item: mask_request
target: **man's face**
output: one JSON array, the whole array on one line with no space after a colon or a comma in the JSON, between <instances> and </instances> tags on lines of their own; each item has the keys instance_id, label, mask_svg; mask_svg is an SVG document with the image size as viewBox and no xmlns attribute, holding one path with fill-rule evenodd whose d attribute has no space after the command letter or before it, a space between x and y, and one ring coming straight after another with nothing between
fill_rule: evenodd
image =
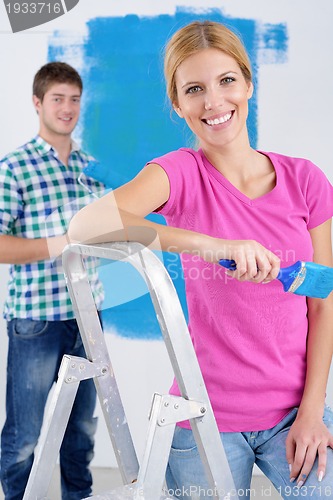
<instances>
[{"instance_id":1,"label":"man's face","mask_svg":"<svg viewBox=\"0 0 333 500\"><path fill-rule=\"evenodd\" d=\"M40 121L40 134L43 138L48 139L61 136L70 136L77 123L79 117L81 93L79 88L75 85L67 83L54 83L47 90L42 101L34 95L33 100L35 108L38 113Z\"/></svg>"}]
</instances>

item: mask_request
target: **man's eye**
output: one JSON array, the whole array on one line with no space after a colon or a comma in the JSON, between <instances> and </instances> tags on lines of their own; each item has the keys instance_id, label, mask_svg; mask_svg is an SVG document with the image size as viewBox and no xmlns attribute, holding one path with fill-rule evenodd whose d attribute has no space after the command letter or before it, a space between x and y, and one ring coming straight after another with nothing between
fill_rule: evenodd
<instances>
[{"instance_id":1,"label":"man's eye","mask_svg":"<svg viewBox=\"0 0 333 500\"><path fill-rule=\"evenodd\" d=\"M192 87L191 87L186 90L186 94L193 94L198 92L202 89L201 88L200 86L194 86Z\"/></svg>"}]
</instances>

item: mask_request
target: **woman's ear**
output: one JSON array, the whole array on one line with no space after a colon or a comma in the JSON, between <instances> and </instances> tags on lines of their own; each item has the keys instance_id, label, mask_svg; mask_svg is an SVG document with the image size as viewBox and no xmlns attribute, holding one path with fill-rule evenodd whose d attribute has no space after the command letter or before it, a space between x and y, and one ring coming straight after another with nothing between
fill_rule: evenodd
<instances>
[{"instance_id":1,"label":"woman's ear","mask_svg":"<svg viewBox=\"0 0 333 500\"><path fill-rule=\"evenodd\" d=\"M181 109L178 104L178 103L173 102L175 103L173 103L173 108L174 110L180 118L183 118L183 115Z\"/></svg>"},{"instance_id":2,"label":"woman's ear","mask_svg":"<svg viewBox=\"0 0 333 500\"><path fill-rule=\"evenodd\" d=\"M252 96L254 91L254 87L252 81L248 82L248 89L247 94L249 100Z\"/></svg>"}]
</instances>

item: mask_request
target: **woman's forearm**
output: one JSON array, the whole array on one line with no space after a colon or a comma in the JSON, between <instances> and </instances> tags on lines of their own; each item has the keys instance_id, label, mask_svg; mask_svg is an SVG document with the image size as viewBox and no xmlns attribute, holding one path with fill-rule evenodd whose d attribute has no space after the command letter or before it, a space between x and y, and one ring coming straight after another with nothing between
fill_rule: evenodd
<instances>
[{"instance_id":1,"label":"woman's forearm","mask_svg":"<svg viewBox=\"0 0 333 500\"><path fill-rule=\"evenodd\" d=\"M299 412L301 413L314 414L316 411L322 417L326 392L327 383L333 351L333 294L323 301L320 299L308 299L309 308L308 312L309 328L307 344L307 366L305 386Z\"/></svg>"},{"instance_id":2,"label":"woman's forearm","mask_svg":"<svg viewBox=\"0 0 333 500\"><path fill-rule=\"evenodd\" d=\"M197 255L209 262L217 262L223 258L236 260L237 266L237 271L234 276L241 279L252 279L258 272L258 267L263 271L259 276L260 280L276 278L279 270L279 259L271 252L255 241L247 240L229 240L217 238L197 232L160 224L147 220L143 216L131 213L119 208L113 196L109 195L79 211L72 219L69 226L68 235L69 241L73 243L77 242L90 244L117 241L137 241L155 250L169 251L177 253L187 253Z\"/></svg>"},{"instance_id":3,"label":"woman's forearm","mask_svg":"<svg viewBox=\"0 0 333 500\"><path fill-rule=\"evenodd\" d=\"M209 246L206 242L214 238L195 232L167 226L153 222L142 217L117 208L111 201L108 206L104 203L95 202L95 204L84 208L74 216L69 225L68 235L70 242L78 242L90 244L95 243L102 243L116 241L136 241L148 246L152 249L167 251L171 249L173 252L180 253L184 252L191 253L197 253Z\"/></svg>"}]
</instances>

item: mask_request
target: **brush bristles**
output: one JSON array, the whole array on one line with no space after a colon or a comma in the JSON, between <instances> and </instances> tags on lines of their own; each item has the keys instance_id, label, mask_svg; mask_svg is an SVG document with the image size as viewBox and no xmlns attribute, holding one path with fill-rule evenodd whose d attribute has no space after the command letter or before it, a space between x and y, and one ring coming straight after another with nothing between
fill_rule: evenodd
<instances>
[{"instance_id":1,"label":"brush bristles","mask_svg":"<svg viewBox=\"0 0 333 500\"><path fill-rule=\"evenodd\" d=\"M326 298L332 292L333 288L333 268L311 263L307 262L306 265L306 275L305 279L301 285L294 291L295 294L317 298Z\"/></svg>"}]
</instances>

